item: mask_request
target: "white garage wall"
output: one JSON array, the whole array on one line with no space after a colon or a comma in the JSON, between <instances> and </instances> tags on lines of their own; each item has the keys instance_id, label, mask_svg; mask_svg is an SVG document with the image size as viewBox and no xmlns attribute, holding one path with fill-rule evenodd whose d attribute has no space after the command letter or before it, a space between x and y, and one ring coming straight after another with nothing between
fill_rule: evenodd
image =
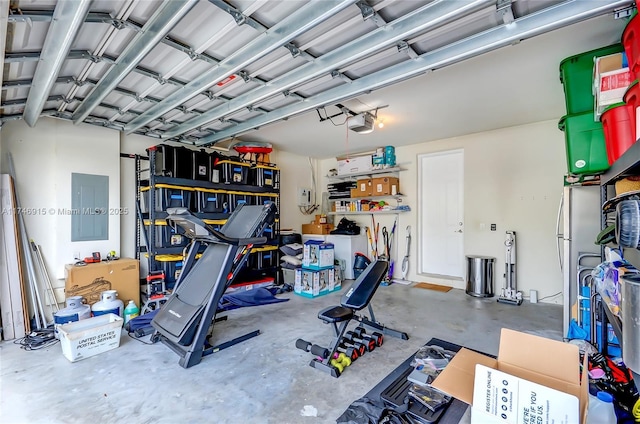
<instances>
[{"instance_id":1,"label":"white garage wall","mask_svg":"<svg viewBox=\"0 0 640 424\"><path fill-rule=\"evenodd\" d=\"M22 121L11 121L2 127L2 172L8 173L9 169L6 154L11 153L15 164L17 188L22 208L33 208L40 211L36 214L24 214L28 235L41 245L50 275L55 279L64 279L64 265L73 262L75 253L80 253L81 258L89 255L96 250L105 256L111 250L120 251L120 216L114 212L109 214L109 239L105 241L71 242L71 215L62 214L59 209L71 209L71 173L80 173L109 176L109 208L120 208L119 144L117 131L84 125L76 126L70 123L49 118L40 118L35 128L30 128Z\"/></svg>"},{"instance_id":2,"label":"white garage wall","mask_svg":"<svg viewBox=\"0 0 640 424\"><path fill-rule=\"evenodd\" d=\"M317 160L312 160L310 165L308 157L301 156L286 152L277 151L272 154L271 160L278 165L281 170L280 182L281 226L282 229L292 229L296 232L300 232L302 224L311 222L318 211L310 215L304 215L297 206L298 200L297 198L298 188L312 188L312 164L315 171L317 168ZM326 190L326 186L318 182L317 187L316 200L319 205L321 201L321 192Z\"/></svg>"},{"instance_id":3,"label":"white garage wall","mask_svg":"<svg viewBox=\"0 0 640 424\"><path fill-rule=\"evenodd\" d=\"M400 232L396 234L394 256L400 259L404 256L406 225L412 226L411 262L409 279L413 281L426 281L451 285L458 288L465 288L465 282L461 280L450 280L415 274L418 244L417 198L422 194L417 192L417 154L464 148L465 170L465 236L464 247L465 255L486 255L496 257L495 272L495 289L497 294L504 283L505 250L504 245L505 230L515 230L517 234L517 287L527 296L530 289L539 290L539 297L550 296L562 291L562 278L557 259L555 233L556 217L562 189L563 175L566 171L563 133L557 129L557 121L553 120L409 146L396 148L397 163L408 171L400 173L401 192L408 196L402 201L412 207L411 212L398 215ZM328 170L337 166L334 158L320 162L319 176L327 175ZM371 225L369 215L348 217L358 221L361 226ZM394 216L377 216L381 224L391 227ZM547 299L552 303L562 303L562 296ZM497 232L490 231L490 223L497 223ZM399 267L394 274L399 277Z\"/></svg>"},{"instance_id":4,"label":"white garage wall","mask_svg":"<svg viewBox=\"0 0 640 424\"><path fill-rule=\"evenodd\" d=\"M527 294L530 289L537 289L541 298L561 291L561 274L557 264L554 235L556 215L565 167L563 136L554 120L404 147L396 148L397 161L408 170L401 173L401 191L407 195L405 202L414 210L399 216L398 232L395 239L394 257L401 258L404 254L405 226L412 225L411 261L417 259L417 178L416 159L419 154L459 148L465 149L465 253L496 256L496 292L503 285L505 230L516 230L518 235L518 287ZM23 207L70 208L70 177L72 172L109 175L110 189L110 207L127 207L130 214L110 217L110 237L108 242L90 243L70 243L70 216L26 216L30 236L41 244L52 276L63 279L63 265L72 261L75 251L86 257L95 249L105 253L113 249L123 256L133 257L135 242L135 181L133 160L119 157L120 152L144 154L147 147L157 144L157 140L135 135L123 136L112 130L83 125L77 126L58 120L42 118L35 129L29 128L21 121L10 122L3 127L0 150L3 154L2 171L8 171L4 154L12 152L16 166L21 199ZM299 212L296 199L298 187L310 187L312 183L308 158L277 150L271 158L281 169L281 226L298 231L302 223L309 222L312 218ZM323 176L336 165L335 159L317 161L318 203L327 182ZM449 281L415 274L417 268L412 261L409 276L410 280L438 282L464 288L464 281ZM394 216L379 216L378 221L390 228ZM370 225L369 215L357 218L362 226ZM497 223L497 232L488 231L491 223ZM560 296L548 300L560 304ZM486 224L484 230L479 229L481 223Z\"/></svg>"}]
</instances>

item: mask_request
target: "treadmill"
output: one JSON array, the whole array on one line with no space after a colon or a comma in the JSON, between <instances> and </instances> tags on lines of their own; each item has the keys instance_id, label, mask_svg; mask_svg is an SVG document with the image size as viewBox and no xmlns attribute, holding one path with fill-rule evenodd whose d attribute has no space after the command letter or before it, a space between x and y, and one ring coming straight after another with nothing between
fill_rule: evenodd
<instances>
[{"instance_id":1,"label":"treadmill","mask_svg":"<svg viewBox=\"0 0 640 424\"><path fill-rule=\"evenodd\" d=\"M173 292L150 323L156 329L151 339L153 343L160 341L180 356L179 364L185 369L200 363L203 357L258 335L259 329L216 346L210 345L207 335L215 322L227 318L215 319L218 304L225 291L245 264L253 246L266 243L267 238L262 235L266 227L274 223L277 211L274 202L261 205L239 205L220 230L216 230L192 214L185 208L168 208L167 224L176 227L180 227L192 241L180 275ZM200 258L196 262L196 257L200 252L204 249Z\"/></svg>"}]
</instances>

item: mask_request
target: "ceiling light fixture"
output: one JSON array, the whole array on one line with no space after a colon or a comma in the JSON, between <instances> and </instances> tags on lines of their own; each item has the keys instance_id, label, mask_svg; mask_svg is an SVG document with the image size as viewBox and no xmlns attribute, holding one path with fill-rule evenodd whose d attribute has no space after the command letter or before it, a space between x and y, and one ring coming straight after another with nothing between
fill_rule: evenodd
<instances>
[{"instance_id":1,"label":"ceiling light fixture","mask_svg":"<svg viewBox=\"0 0 640 424\"><path fill-rule=\"evenodd\" d=\"M384 129L384 125L385 125L383 120L381 119L379 119L377 120L378 124L378 128L382 129L383 127Z\"/></svg>"}]
</instances>

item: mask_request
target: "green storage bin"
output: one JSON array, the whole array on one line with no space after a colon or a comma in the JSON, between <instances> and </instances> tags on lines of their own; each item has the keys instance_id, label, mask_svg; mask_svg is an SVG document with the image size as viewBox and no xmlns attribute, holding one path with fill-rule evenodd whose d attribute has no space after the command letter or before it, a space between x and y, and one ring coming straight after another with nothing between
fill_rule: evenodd
<instances>
[{"instance_id":1,"label":"green storage bin","mask_svg":"<svg viewBox=\"0 0 640 424\"><path fill-rule=\"evenodd\" d=\"M564 87L566 109L568 115L578 114L589 111L594 109L593 82L593 76L594 58L605 56L625 51L621 43L613 45L572 56L563 60L560 64L560 80Z\"/></svg>"},{"instance_id":2,"label":"green storage bin","mask_svg":"<svg viewBox=\"0 0 640 424\"><path fill-rule=\"evenodd\" d=\"M572 174L597 174L606 171L609 167L605 141L602 123L595 120L593 110L579 114L571 115L566 115L559 122L557 127L565 133L566 155L568 172Z\"/></svg>"}]
</instances>

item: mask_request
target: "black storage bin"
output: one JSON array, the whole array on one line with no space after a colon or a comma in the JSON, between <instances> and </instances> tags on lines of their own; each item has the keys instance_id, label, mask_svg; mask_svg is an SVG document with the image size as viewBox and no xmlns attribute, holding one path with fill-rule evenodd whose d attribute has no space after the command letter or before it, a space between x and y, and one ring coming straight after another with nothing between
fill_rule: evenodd
<instances>
[{"instance_id":1,"label":"black storage bin","mask_svg":"<svg viewBox=\"0 0 640 424\"><path fill-rule=\"evenodd\" d=\"M196 180L205 181L211 181L211 166L212 166L210 154L203 149L199 151L192 151L192 179Z\"/></svg>"},{"instance_id":2,"label":"black storage bin","mask_svg":"<svg viewBox=\"0 0 640 424\"><path fill-rule=\"evenodd\" d=\"M174 288L177 281L182 271L183 265L183 260L159 260L161 267L165 274L165 278L166 288L170 290Z\"/></svg>"},{"instance_id":3,"label":"black storage bin","mask_svg":"<svg viewBox=\"0 0 640 424\"><path fill-rule=\"evenodd\" d=\"M263 237L264 235L267 239L272 240L277 236L276 231L276 222L266 226L263 232Z\"/></svg>"},{"instance_id":4,"label":"black storage bin","mask_svg":"<svg viewBox=\"0 0 640 424\"><path fill-rule=\"evenodd\" d=\"M230 213L229 196L227 193L221 190L196 189L196 209L198 213Z\"/></svg>"},{"instance_id":5,"label":"black storage bin","mask_svg":"<svg viewBox=\"0 0 640 424\"><path fill-rule=\"evenodd\" d=\"M174 178L192 179L193 175L194 161L193 155L193 151L185 147L176 147L174 150Z\"/></svg>"},{"instance_id":6,"label":"black storage bin","mask_svg":"<svg viewBox=\"0 0 640 424\"><path fill-rule=\"evenodd\" d=\"M163 221L157 221L154 226L155 240L155 247L163 248L164 247L182 247L188 245L188 238L177 230L168 225ZM145 220L145 224L147 231L149 222Z\"/></svg>"},{"instance_id":7,"label":"black storage bin","mask_svg":"<svg viewBox=\"0 0 640 424\"><path fill-rule=\"evenodd\" d=\"M262 250L258 252L258 269L262 269L274 267L278 265L278 253L277 249L270 249L268 250Z\"/></svg>"},{"instance_id":8,"label":"black storage bin","mask_svg":"<svg viewBox=\"0 0 640 424\"><path fill-rule=\"evenodd\" d=\"M278 195L276 194L270 194L265 193L261 194L258 194L254 195L254 204L261 205L263 205L271 202L275 203L277 201Z\"/></svg>"},{"instance_id":9,"label":"black storage bin","mask_svg":"<svg viewBox=\"0 0 640 424\"><path fill-rule=\"evenodd\" d=\"M293 233L289 234L280 234L279 237L279 245L282 246L289 244L297 243L302 244L302 235L299 233Z\"/></svg>"},{"instance_id":10,"label":"black storage bin","mask_svg":"<svg viewBox=\"0 0 640 424\"><path fill-rule=\"evenodd\" d=\"M279 188L279 175L280 171L278 168L266 165L259 164L252 168L253 178L251 179L252 183L260 187Z\"/></svg>"},{"instance_id":11,"label":"black storage bin","mask_svg":"<svg viewBox=\"0 0 640 424\"><path fill-rule=\"evenodd\" d=\"M180 207L191 208L191 199L192 191L181 188L176 188L162 184L157 184L155 190L155 211L162 212L171 207ZM149 201L150 188L143 188L142 196L141 211L144 213L149 212L150 208Z\"/></svg>"},{"instance_id":12,"label":"black storage bin","mask_svg":"<svg viewBox=\"0 0 640 424\"><path fill-rule=\"evenodd\" d=\"M165 176L169 177L173 177L175 168L174 161L174 152L175 148L172 146L161 144L147 149L147 152L154 150L155 152L155 175Z\"/></svg>"},{"instance_id":13,"label":"black storage bin","mask_svg":"<svg viewBox=\"0 0 640 424\"><path fill-rule=\"evenodd\" d=\"M240 204L253 205L256 201L256 196L250 193L234 192L229 192L228 197L229 195L229 213L233 212Z\"/></svg>"},{"instance_id":14,"label":"black storage bin","mask_svg":"<svg viewBox=\"0 0 640 424\"><path fill-rule=\"evenodd\" d=\"M250 270L254 270L259 269L259 260L260 252L255 249L253 250L252 250L247 259L246 268L246 269Z\"/></svg>"},{"instance_id":15,"label":"black storage bin","mask_svg":"<svg viewBox=\"0 0 640 424\"><path fill-rule=\"evenodd\" d=\"M220 182L227 184L248 184L250 165L246 163L229 160L222 160L217 163L216 167L220 172Z\"/></svg>"}]
</instances>

